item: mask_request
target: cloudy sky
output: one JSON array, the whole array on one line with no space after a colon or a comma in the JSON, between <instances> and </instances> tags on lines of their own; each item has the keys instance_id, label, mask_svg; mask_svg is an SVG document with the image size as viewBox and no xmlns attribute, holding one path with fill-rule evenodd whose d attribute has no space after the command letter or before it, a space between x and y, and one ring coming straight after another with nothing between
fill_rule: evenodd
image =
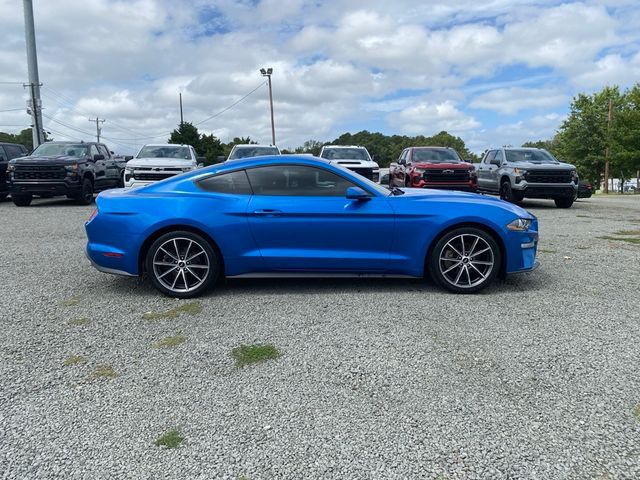
<instances>
[{"instance_id":1,"label":"cloudy sky","mask_svg":"<svg viewBox=\"0 0 640 480\"><path fill-rule=\"evenodd\" d=\"M299 146L307 139L330 140L347 131L371 130L388 134L431 135L443 130L461 136L473 152L504 144L520 145L523 141L549 138L566 115L571 98L579 92L591 92L611 83L626 87L640 80L640 5L637 0L610 0L571 2L502 0L395 1L381 0L216 0L33 0L45 126L56 139L90 139L96 128L87 118L104 117L103 138L116 152L131 153L144 143L163 142L179 121L178 92L183 94L185 119L226 141L235 136L248 136L262 143L270 143L268 91L258 69L272 66L277 144L282 148ZM0 51L0 131L16 132L31 123L23 108L28 96L20 83L27 80L22 1L0 0L3 47Z\"/></svg>"}]
</instances>

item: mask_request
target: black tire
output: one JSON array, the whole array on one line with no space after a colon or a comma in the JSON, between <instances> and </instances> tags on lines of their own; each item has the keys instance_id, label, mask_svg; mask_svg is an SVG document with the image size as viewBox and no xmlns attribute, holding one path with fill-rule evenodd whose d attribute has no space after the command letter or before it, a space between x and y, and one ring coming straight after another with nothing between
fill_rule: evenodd
<instances>
[{"instance_id":1,"label":"black tire","mask_svg":"<svg viewBox=\"0 0 640 480\"><path fill-rule=\"evenodd\" d=\"M188 231L173 231L165 234L156 239L150 247L145 258L145 269L155 288L165 295L177 298L191 298L199 296L211 288L217 280L221 272L221 265L219 257L215 249L206 239L199 235Z\"/></svg>"},{"instance_id":2,"label":"black tire","mask_svg":"<svg viewBox=\"0 0 640 480\"><path fill-rule=\"evenodd\" d=\"M500 191L500 198L505 201L512 203L516 203L522 201L523 197L522 193L514 191L511 187L510 182L506 181L501 184Z\"/></svg>"},{"instance_id":3,"label":"black tire","mask_svg":"<svg viewBox=\"0 0 640 480\"><path fill-rule=\"evenodd\" d=\"M125 184L124 177L124 170L120 172L119 179L117 184L117 188L124 188Z\"/></svg>"},{"instance_id":4,"label":"black tire","mask_svg":"<svg viewBox=\"0 0 640 480\"><path fill-rule=\"evenodd\" d=\"M82 182L81 191L75 198L77 204L82 205L88 205L92 203L93 199L94 190L93 189L93 184L89 178L85 177Z\"/></svg>"},{"instance_id":5,"label":"black tire","mask_svg":"<svg viewBox=\"0 0 640 480\"><path fill-rule=\"evenodd\" d=\"M15 205L21 207L28 206L32 203L33 196L29 194L25 195L11 194L12 200Z\"/></svg>"},{"instance_id":6,"label":"black tire","mask_svg":"<svg viewBox=\"0 0 640 480\"><path fill-rule=\"evenodd\" d=\"M461 227L447 233L438 239L431 251L428 261L428 269L434 281L443 288L455 293L475 293L483 289L492 282L499 273L502 262L502 258L500 248L492 236L483 230L472 227Z\"/></svg>"},{"instance_id":7,"label":"black tire","mask_svg":"<svg viewBox=\"0 0 640 480\"><path fill-rule=\"evenodd\" d=\"M554 200L557 208L570 208L573 204L575 199L571 198L559 198Z\"/></svg>"}]
</instances>

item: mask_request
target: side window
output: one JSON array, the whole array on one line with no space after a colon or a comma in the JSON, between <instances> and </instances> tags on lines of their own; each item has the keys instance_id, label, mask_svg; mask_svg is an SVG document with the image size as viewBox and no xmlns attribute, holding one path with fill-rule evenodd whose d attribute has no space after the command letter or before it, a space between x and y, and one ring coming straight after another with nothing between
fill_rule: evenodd
<instances>
[{"instance_id":1,"label":"side window","mask_svg":"<svg viewBox=\"0 0 640 480\"><path fill-rule=\"evenodd\" d=\"M287 196L344 196L348 188L357 185L334 173L320 168L292 165L278 165L248 169L247 173L254 195Z\"/></svg>"},{"instance_id":2,"label":"side window","mask_svg":"<svg viewBox=\"0 0 640 480\"><path fill-rule=\"evenodd\" d=\"M3 147L3 146L0 145L0 161L4 161L8 160L8 158Z\"/></svg>"},{"instance_id":3,"label":"side window","mask_svg":"<svg viewBox=\"0 0 640 480\"><path fill-rule=\"evenodd\" d=\"M9 159L11 159L21 157L25 155L25 154L21 148L17 146L13 145L5 145L4 148L5 149ZM0 147L1 151L2 147Z\"/></svg>"},{"instance_id":4,"label":"side window","mask_svg":"<svg viewBox=\"0 0 640 480\"><path fill-rule=\"evenodd\" d=\"M110 157L109 151L108 150L104 145L100 144L98 144L98 149L100 154L104 155L105 159L109 159Z\"/></svg>"},{"instance_id":5,"label":"side window","mask_svg":"<svg viewBox=\"0 0 640 480\"><path fill-rule=\"evenodd\" d=\"M98 150L95 145L96 144L91 144L90 147L90 157L93 158L94 158L94 155L98 155L99 154Z\"/></svg>"},{"instance_id":6,"label":"side window","mask_svg":"<svg viewBox=\"0 0 640 480\"><path fill-rule=\"evenodd\" d=\"M488 164L492 161L495 156L496 152L495 150L492 150L487 153L483 163Z\"/></svg>"},{"instance_id":7,"label":"side window","mask_svg":"<svg viewBox=\"0 0 640 480\"><path fill-rule=\"evenodd\" d=\"M203 190L210 192L231 194L248 195L252 195L252 190L244 170L236 171L212 176L196 182L196 185Z\"/></svg>"},{"instance_id":8,"label":"side window","mask_svg":"<svg viewBox=\"0 0 640 480\"><path fill-rule=\"evenodd\" d=\"M405 149L401 154L399 161L400 164L406 164L406 162L408 154L408 149Z\"/></svg>"},{"instance_id":9,"label":"side window","mask_svg":"<svg viewBox=\"0 0 640 480\"><path fill-rule=\"evenodd\" d=\"M501 164L504 160L504 155L502 150L497 150L494 159L500 162Z\"/></svg>"}]
</instances>

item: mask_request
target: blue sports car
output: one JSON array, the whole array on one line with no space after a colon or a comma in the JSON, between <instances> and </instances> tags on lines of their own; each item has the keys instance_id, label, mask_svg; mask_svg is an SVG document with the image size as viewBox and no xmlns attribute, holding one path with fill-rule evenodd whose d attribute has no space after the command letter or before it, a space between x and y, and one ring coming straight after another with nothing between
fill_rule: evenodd
<instances>
[{"instance_id":1,"label":"blue sports car","mask_svg":"<svg viewBox=\"0 0 640 480\"><path fill-rule=\"evenodd\" d=\"M293 276L392 276L423 277L429 274L442 287L457 293L477 292L501 275L532 270L536 265L537 219L522 208L500 200L471 193L416 189L387 189L339 165L310 156L265 156L221 164L194 171L137 189L105 191L97 197L97 207L86 225L88 240L86 255L98 270L109 273L136 276L147 274L159 292L173 297L186 298L198 296L214 285L220 277Z\"/></svg>"}]
</instances>

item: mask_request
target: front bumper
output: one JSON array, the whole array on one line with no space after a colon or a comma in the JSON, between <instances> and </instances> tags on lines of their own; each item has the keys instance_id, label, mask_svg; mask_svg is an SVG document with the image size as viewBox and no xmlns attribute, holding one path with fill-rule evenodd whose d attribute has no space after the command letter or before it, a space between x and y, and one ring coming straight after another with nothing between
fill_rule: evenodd
<instances>
[{"instance_id":1,"label":"front bumper","mask_svg":"<svg viewBox=\"0 0 640 480\"><path fill-rule=\"evenodd\" d=\"M9 189L10 193L15 194L46 195L60 196L63 195L78 195L81 191L81 186L79 182L49 181L37 181L21 182L13 181L10 185Z\"/></svg>"},{"instance_id":2,"label":"front bumper","mask_svg":"<svg viewBox=\"0 0 640 480\"><path fill-rule=\"evenodd\" d=\"M553 199L558 198L577 198L578 188L573 182L568 184L546 183L527 183L526 181L522 181L513 185L513 190L516 191L521 192L525 198L549 198Z\"/></svg>"},{"instance_id":3,"label":"front bumper","mask_svg":"<svg viewBox=\"0 0 640 480\"><path fill-rule=\"evenodd\" d=\"M155 181L148 181L136 180L132 178L133 179L124 182L124 188L136 188L155 183Z\"/></svg>"}]
</instances>

